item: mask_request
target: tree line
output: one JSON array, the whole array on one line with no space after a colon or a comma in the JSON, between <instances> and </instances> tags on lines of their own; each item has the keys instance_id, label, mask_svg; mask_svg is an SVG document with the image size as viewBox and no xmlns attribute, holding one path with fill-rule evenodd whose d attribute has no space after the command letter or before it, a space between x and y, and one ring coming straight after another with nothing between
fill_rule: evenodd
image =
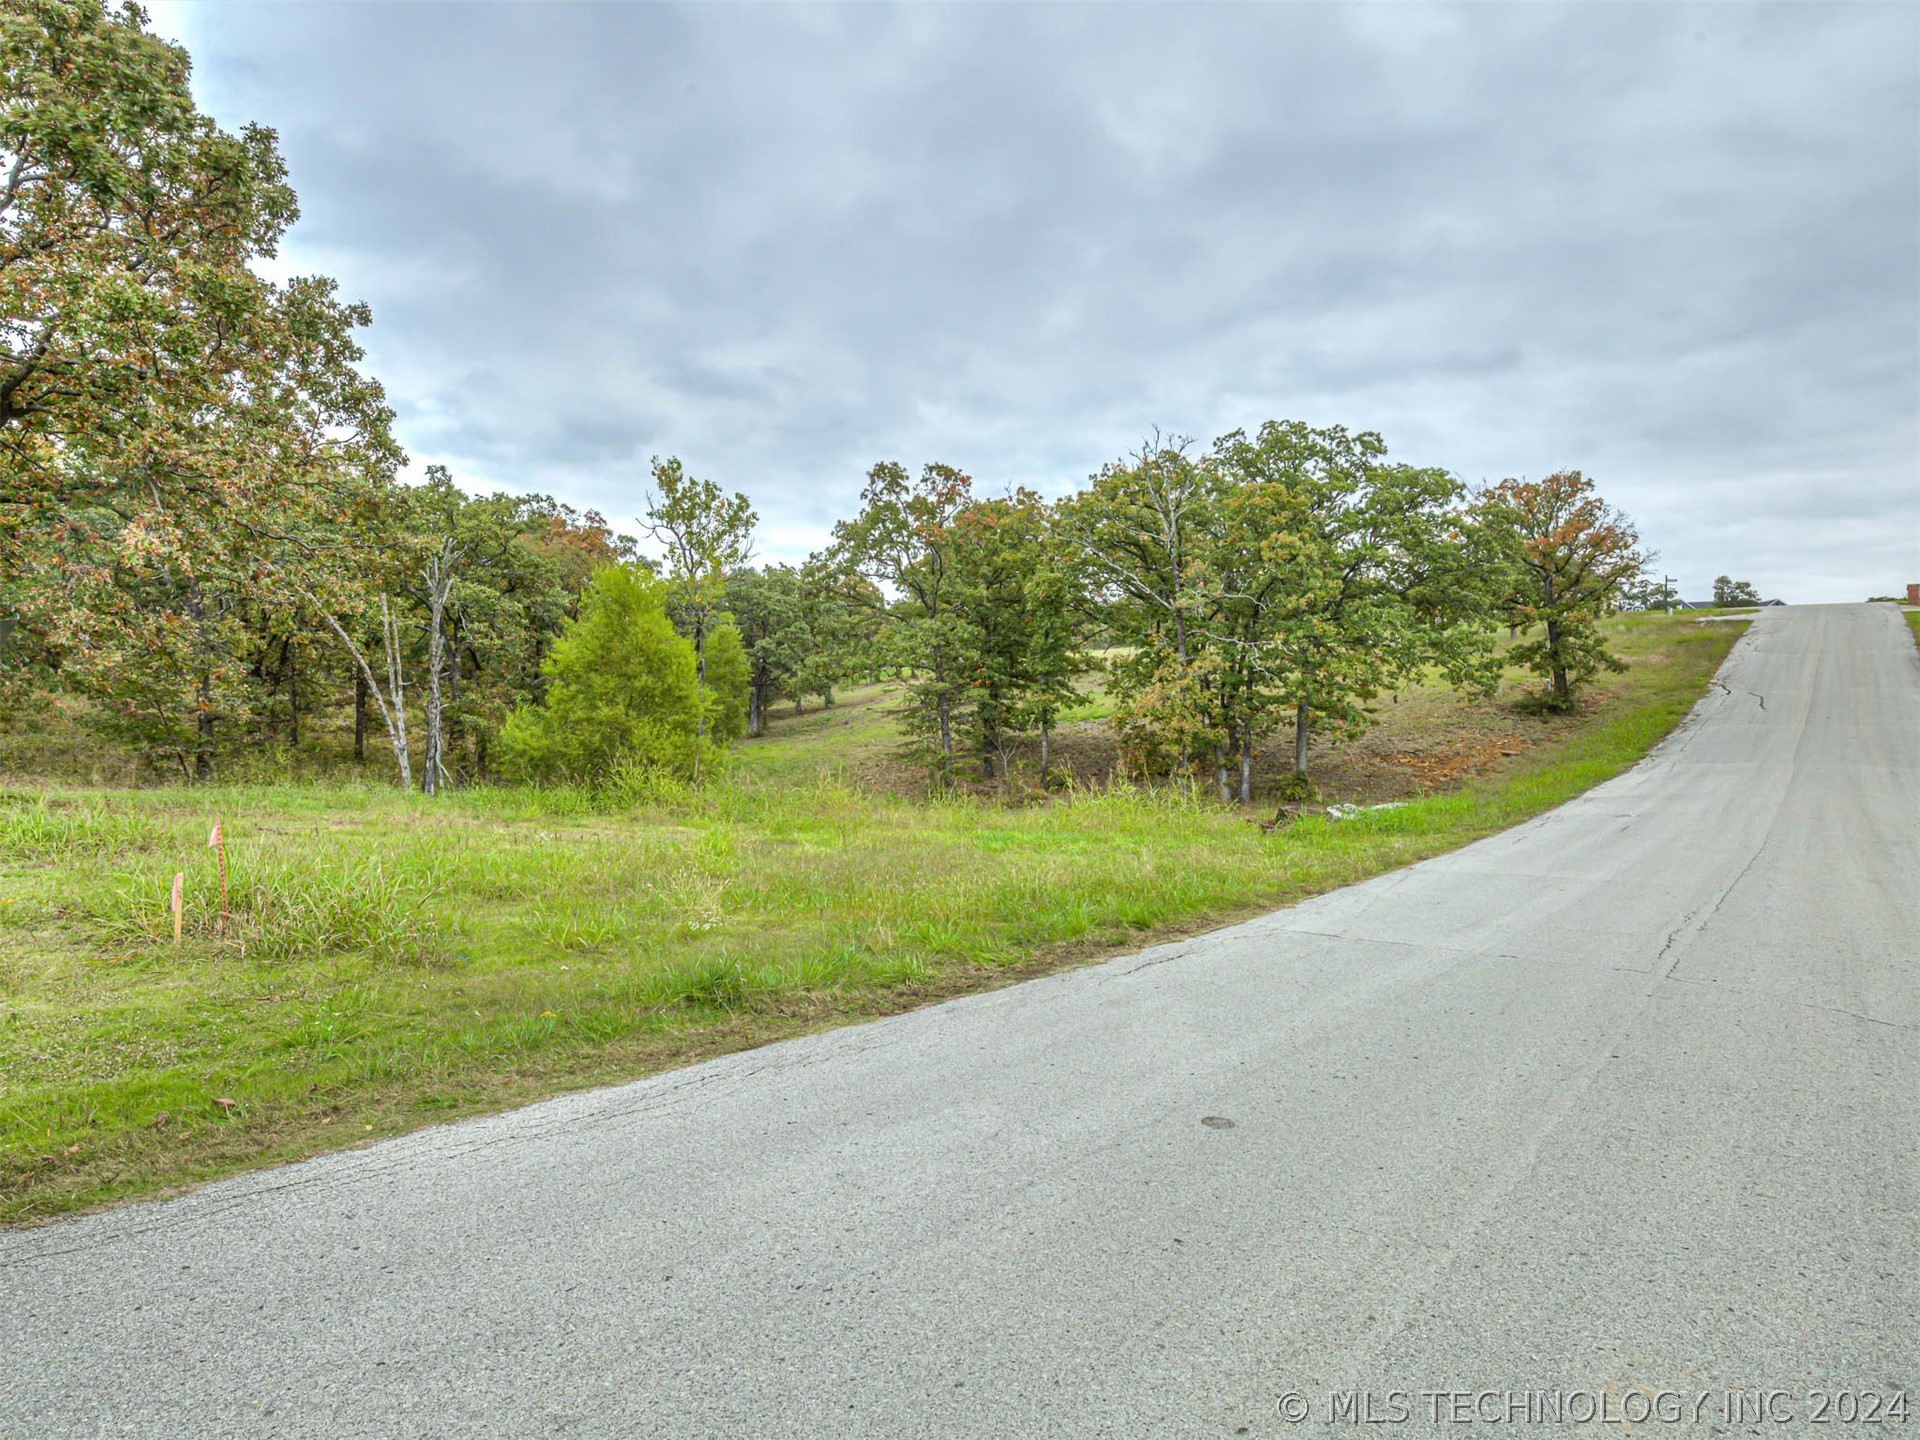
<instances>
[{"instance_id":1,"label":"tree line","mask_svg":"<svg viewBox=\"0 0 1920 1440\"><path fill-rule=\"evenodd\" d=\"M1393 460L1379 434L1279 420L1201 444L1157 434L1058 500L1013 487L992 494L952 465L874 464L853 513L804 565L754 564L754 506L668 457L653 460L637 525L661 553L655 561L603 517L542 495L468 494L442 466L405 485L390 410L355 337L370 317L320 276L271 283L257 272L299 212L270 130L226 134L192 104L187 56L102 0L21 0L0 17L0 614L17 623L0 661L0 704L15 709L52 693L82 698L87 724L198 781L246 749L298 745L317 720L351 716L355 758L388 750L398 782L426 791L500 778L595 780L634 766L698 773L781 704L826 703L853 678L897 680L904 725L939 779L1006 777L1020 745L1035 745L1044 777L1057 720L1097 668L1117 703L1114 725L1129 768L1250 800L1255 750L1278 731L1292 732L1294 784L1305 786L1309 737L1358 731L1377 695L1428 673L1478 693L1496 684L1504 656L1539 673L1542 704L1565 708L1609 657L1597 621L1636 595L1645 558L1633 529L1576 470L1470 490L1447 471Z\"/></svg>"}]
</instances>

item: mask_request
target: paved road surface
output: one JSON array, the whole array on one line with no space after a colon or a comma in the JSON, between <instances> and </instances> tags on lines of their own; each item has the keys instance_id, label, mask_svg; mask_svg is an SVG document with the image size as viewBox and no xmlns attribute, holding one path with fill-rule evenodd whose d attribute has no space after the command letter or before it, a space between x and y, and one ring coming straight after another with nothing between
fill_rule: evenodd
<instances>
[{"instance_id":1,"label":"paved road surface","mask_svg":"<svg viewBox=\"0 0 1920 1440\"><path fill-rule=\"evenodd\" d=\"M1577 1419L1601 1396L1637 1417L1653 1390L1684 1394L1688 1415L1631 1433L1704 1434L1725 1425L1724 1387L1777 1391L1770 1413L1807 1420L1808 1390L1920 1389L1920 654L1890 605L1764 612L1687 726L1634 772L1539 820L1451 855L1220 933L1074 973L205 1189L196 1195L0 1237L0 1434L14 1436L1172 1437L1324 1433L1330 1389L1370 1388L1376 1415L1403 1389L1416 1429L1430 1428L1433 1390L1553 1392ZM1920 1432L1920 1393L1905 1427L1826 1427L1860 1435ZM1288 1427L1289 1391L1312 1407L1308 1424Z\"/></svg>"}]
</instances>

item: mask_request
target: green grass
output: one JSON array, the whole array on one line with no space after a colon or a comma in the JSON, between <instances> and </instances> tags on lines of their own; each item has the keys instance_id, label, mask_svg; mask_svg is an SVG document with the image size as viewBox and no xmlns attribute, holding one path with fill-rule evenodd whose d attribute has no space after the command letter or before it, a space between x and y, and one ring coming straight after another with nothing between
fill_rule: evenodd
<instances>
[{"instance_id":1,"label":"green grass","mask_svg":"<svg viewBox=\"0 0 1920 1440\"><path fill-rule=\"evenodd\" d=\"M767 736L742 742L734 748L733 766L736 776L774 783L794 783L831 775L845 779L902 737L890 714L891 691L881 686L863 686L840 691L833 707L819 707L797 714L789 710L776 713L769 721Z\"/></svg>"},{"instance_id":2,"label":"green grass","mask_svg":"<svg viewBox=\"0 0 1920 1440\"><path fill-rule=\"evenodd\" d=\"M428 801L381 788L333 783L133 790L17 789L0 797L0 1220L27 1222L585 1085L630 1077L794 1033L921 1004L1258 912L1442 852L1549 808L1632 764L1687 711L1741 627L1653 619L1619 627L1633 666L1604 703L1487 778L1342 824L1310 818L1269 834L1237 810L1163 790L1089 789L1018 807L971 796L929 800L863 789L845 778L896 736L875 696L852 695L833 710L779 721L775 740L745 747L731 775L696 792L665 785L625 792L475 790ZM228 936L218 938L218 868L205 843L215 817L229 838ZM186 937L175 947L166 899L174 872L185 873Z\"/></svg>"},{"instance_id":3,"label":"green grass","mask_svg":"<svg viewBox=\"0 0 1920 1440\"><path fill-rule=\"evenodd\" d=\"M1914 632L1916 639L1916 644L1920 646L1920 610L1906 610L1904 614L1907 622Z\"/></svg>"}]
</instances>

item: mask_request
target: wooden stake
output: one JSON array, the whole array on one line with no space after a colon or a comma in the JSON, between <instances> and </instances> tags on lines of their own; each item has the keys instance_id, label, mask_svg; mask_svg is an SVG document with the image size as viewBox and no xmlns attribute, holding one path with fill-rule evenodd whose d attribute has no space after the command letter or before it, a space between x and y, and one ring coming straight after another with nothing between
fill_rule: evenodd
<instances>
[{"instance_id":1,"label":"wooden stake","mask_svg":"<svg viewBox=\"0 0 1920 1440\"><path fill-rule=\"evenodd\" d=\"M171 894L171 908L173 927L173 943L177 947L181 941L182 929L184 872L177 872L173 879Z\"/></svg>"},{"instance_id":2,"label":"wooden stake","mask_svg":"<svg viewBox=\"0 0 1920 1440\"><path fill-rule=\"evenodd\" d=\"M227 868L221 822L216 820L207 845L217 851L220 880L220 897L218 931L219 939L224 941L227 935L228 917L228 891Z\"/></svg>"}]
</instances>

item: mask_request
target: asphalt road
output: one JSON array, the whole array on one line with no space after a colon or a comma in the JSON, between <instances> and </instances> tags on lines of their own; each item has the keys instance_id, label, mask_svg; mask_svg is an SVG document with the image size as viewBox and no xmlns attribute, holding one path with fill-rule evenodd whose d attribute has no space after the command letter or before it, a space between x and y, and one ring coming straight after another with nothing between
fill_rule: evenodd
<instances>
[{"instance_id":1,"label":"asphalt road","mask_svg":"<svg viewBox=\"0 0 1920 1440\"><path fill-rule=\"evenodd\" d=\"M1920 656L1893 606L1802 607L1763 613L1692 718L1642 766L1548 816L1448 856L1232 929L999 992L209 1187L184 1198L0 1236L0 1435L65 1436L1146 1437L1352 1433L1358 1408L1443 1433L1777 1433L1905 1389L1907 1425L1827 1425L1819 1434L1920 1431ZM1647 1425L1528 1424L1530 1403L1578 1419L1662 1408Z\"/></svg>"}]
</instances>

